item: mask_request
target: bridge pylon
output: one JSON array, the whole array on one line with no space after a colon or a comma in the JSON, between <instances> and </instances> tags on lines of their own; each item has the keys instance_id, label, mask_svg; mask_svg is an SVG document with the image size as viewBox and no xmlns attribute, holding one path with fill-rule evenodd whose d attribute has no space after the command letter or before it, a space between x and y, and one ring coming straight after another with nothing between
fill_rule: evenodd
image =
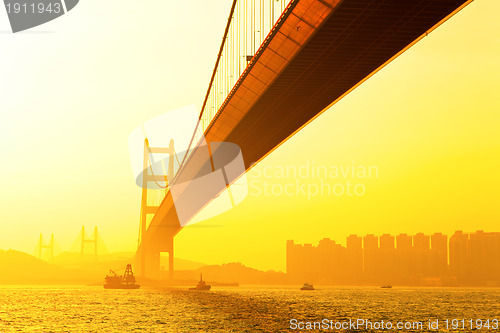
<instances>
[{"instance_id":1,"label":"bridge pylon","mask_svg":"<svg viewBox=\"0 0 500 333\"><path fill-rule=\"evenodd\" d=\"M97 263L98 255L98 231L97 226L95 226L94 231L94 238L92 239L86 239L85 234L85 226L82 226L82 230L81 235L82 233L81 246L81 260L84 261L84 254L85 244L92 244L94 249L94 259Z\"/></svg>"},{"instance_id":2,"label":"bridge pylon","mask_svg":"<svg viewBox=\"0 0 500 333\"><path fill-rule=\"evenodd\" d=\"M43 236L41 232L40 234L39 243L37 249L38 258L41 260L42 260L42 255L43 249L48 249L49 251L50 257L49 261L52 262L54 257L54 234L52 233L48 244L44 245L43 240Z\"/></svg>"},{"instance_id":3,"label":"bridge pylon","mask_svg":"<svg viewBox=\"0 0 500 333\"><path fill-rule=\"evenodd\" d=\"M176 156L173 139L170 140L168 147L150 147L147 137L144 141L143 169L142 178L141 211L140 216L140 235L138 241L138 247L136 259L136 265L139 269L139 276L159 279L161 276L160 256L161 252L165 252L169 253L169 278L173 280L173 271L174 267L173 254L173 235L168 235L156 241L146 239L146 233L148 225L148 216L156 214L159 206L148 204L148 188L149 183L153 182L167 193L168 191L169 180L173 179L174 173L174 160ZM168 154L169 158L168 163L168 167L166 175L154 175L150 154ZM165 186L163 189L158 182L165 182Z\"/></svg>"}]
</instances>

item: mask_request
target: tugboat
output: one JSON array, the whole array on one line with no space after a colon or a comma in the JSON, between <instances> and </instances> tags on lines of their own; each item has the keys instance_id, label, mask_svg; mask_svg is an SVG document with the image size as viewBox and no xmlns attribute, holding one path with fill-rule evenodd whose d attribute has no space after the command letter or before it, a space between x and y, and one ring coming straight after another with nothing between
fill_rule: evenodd
<instances>
[{"instance_id":1,"label":"tugboat","mask_svg":"<svg viewBox=\"0 0 500 333\"><path fill-rule=\"evenodd\" d=\"M211 289L211 285L207 285L205 281L203 281L201 272L200 274L200 280L197 285L196 287L189 288L189 290L209 290Z\"/></svg>"},{"instance_id":2,"label":"tugboat","mask_svg":"<svg viewBox=\"0 0 500 333\"><path fill-rule=\"evenodd\" d=\"M106 289L138 289L141 285L137 284L134 276L132 270L131 264L128 264L126 268L125 272L123 276L117 275L114 271L110 270L110 275L106 275L105 280L105 284L102 286Z\"/></svg>"},{"instance_id":3,"label":"tugboat","mask_svg":"<svg viewBox=\"0 0 500 333\"><path fill-rule=\"evenodd\" d=\"M314 286L312 285L314 284L310 284L306 282L300 289L303 290L315 290Z\"/></svg>"}]
</instances>

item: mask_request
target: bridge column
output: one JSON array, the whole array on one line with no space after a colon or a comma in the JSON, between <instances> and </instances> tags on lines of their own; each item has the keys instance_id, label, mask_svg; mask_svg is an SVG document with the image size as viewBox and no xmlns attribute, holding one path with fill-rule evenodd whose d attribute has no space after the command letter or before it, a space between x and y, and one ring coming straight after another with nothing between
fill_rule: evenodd
<instances>
[{"instance_id":1,"label":"bridge column","mask_svg":"<svg viewBox=\"0 0 500 333\"><path fill-rule=\"evenodd\" d=\"M173 239L173 235L165 238L164 237L161 241L141 244L137 252L136 261L137 271L139 272L139 276L154 279L158 279L162 278L161 273L161 263L160 261L162 252L167 252L169 255L169 261L168 265L169 273L168 278L173 280L174 274L174 262Z\"/></svg>"},{"instance_id":2,"label":"bridge column","mask_svg":"<svg viewBox=\"0 0 500 333\"><path fill-rule=\"evenodd\" d=\"M161 278L160 261L160 257L161 251L160 253L159 249L154 248L150 248L146 256L146 276L153 279L159 279Z\"/></svg>"},{"instance_id":3,"label":"bridge column","mask_svg":"<svg viewBox=\"0 0 500 333\"><path fill-rule=\"evenodd\" d=\"M169 273L168 278L171 280L173 280L174 276L174 259L173 240L173 236L172 236L165 245L167 245L163 248L163 252L167 252L169 255L169 260L168 267Z\"/></svg>"},{"instance_id":4,"label":"bridge column","mask_svg":"<svg viewBox=\"0 0 500 333\"><path fill-rule=\"evenodd\" d=\"M170 252L169 253L169 279L172 280L173 280L174 276L174 260L173 245L172 248Z\"/></svg>"},{"instance_id":5,"label":"bridge column","mask_svg":"<svg viewBox=\"0 0 500 333\"><path fill-rule=\"evenodd\" d=\"M174 256L173 241L174 237L171 235L166 235L164 234L161 242L159 247L161 250L161 252L165 252L169 254L168 265L168 279L173 280L174 276Z\"/></svg>"},{"instance_id":6,"label":"bridge column","mask_svg":"<svg viewBox=\"0 0 500 333\"><path fill-rule=\"evenodd\" d=\"M136 260L136 265L138 269L139 276L154 279L160 279L160 249L156 247L145 245L141 245L141 246L137 253Z\"/></svg>"}]
</instances>

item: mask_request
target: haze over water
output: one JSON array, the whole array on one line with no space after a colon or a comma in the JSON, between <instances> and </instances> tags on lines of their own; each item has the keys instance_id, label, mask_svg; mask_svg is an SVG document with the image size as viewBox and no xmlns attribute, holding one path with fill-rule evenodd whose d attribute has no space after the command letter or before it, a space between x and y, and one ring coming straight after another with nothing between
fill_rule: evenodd
<instances>
[{"instance_id":1,"label":"haze over water","mask_svg":"<svg viewBox=\"0 0 500 333\"><path fill-rule=\"evenodd\" d=\"M217 288L208 292L196 292L180 289L105 290L101 287L43 286L2 286L0 290L0 332L16 331L29 332L49 331L54 332L118 332L144 330L154 332L263 332L290 331L290 320L307 321L320 321L326 318L335 321L346 321L361 318L373 321L421 321L427 323L429 319L500 319L500 288L405 288L381 289L377 287L320 287L315 291L302 291L294 287L257 287ZM424 326L424 330L404 330L419 332L428 331ZM444 332L453 330L439 329ZM370 330L359 329L364 332Z\"/></svg>"}]
</instances>

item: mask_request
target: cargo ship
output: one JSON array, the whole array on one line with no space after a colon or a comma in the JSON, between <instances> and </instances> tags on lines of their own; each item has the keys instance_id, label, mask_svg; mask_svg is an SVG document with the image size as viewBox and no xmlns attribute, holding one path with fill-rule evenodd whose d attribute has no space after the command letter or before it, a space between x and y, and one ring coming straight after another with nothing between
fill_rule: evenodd
<instances>
[{"instance_id":1,"label":"cargo ship","mask_svg":"<svg viewBox=\"0 0 500 333\"><path fill-rule=\"evenodd\" d=\"M110 270L110 275L106 275L105 280L105 284L102 286L106 289L138 289L141 285L137 284L134 276L132 270L131 264L127 264L125 272L123 276L116 274L114 271Z\"/></svg>"},{"instance_id":2,"label":"cargo ship","mask_svg":"<svg viewBox=\"0 0 500 333\"><path fill-rule=\"evenodd\" d=\"M202 274L200 274L200 280L197 285L196 287L189 288L189 290L209 290L211 289L211 285L207 285L205 281L202 278Z\"/></svg>"}]
</instances>

